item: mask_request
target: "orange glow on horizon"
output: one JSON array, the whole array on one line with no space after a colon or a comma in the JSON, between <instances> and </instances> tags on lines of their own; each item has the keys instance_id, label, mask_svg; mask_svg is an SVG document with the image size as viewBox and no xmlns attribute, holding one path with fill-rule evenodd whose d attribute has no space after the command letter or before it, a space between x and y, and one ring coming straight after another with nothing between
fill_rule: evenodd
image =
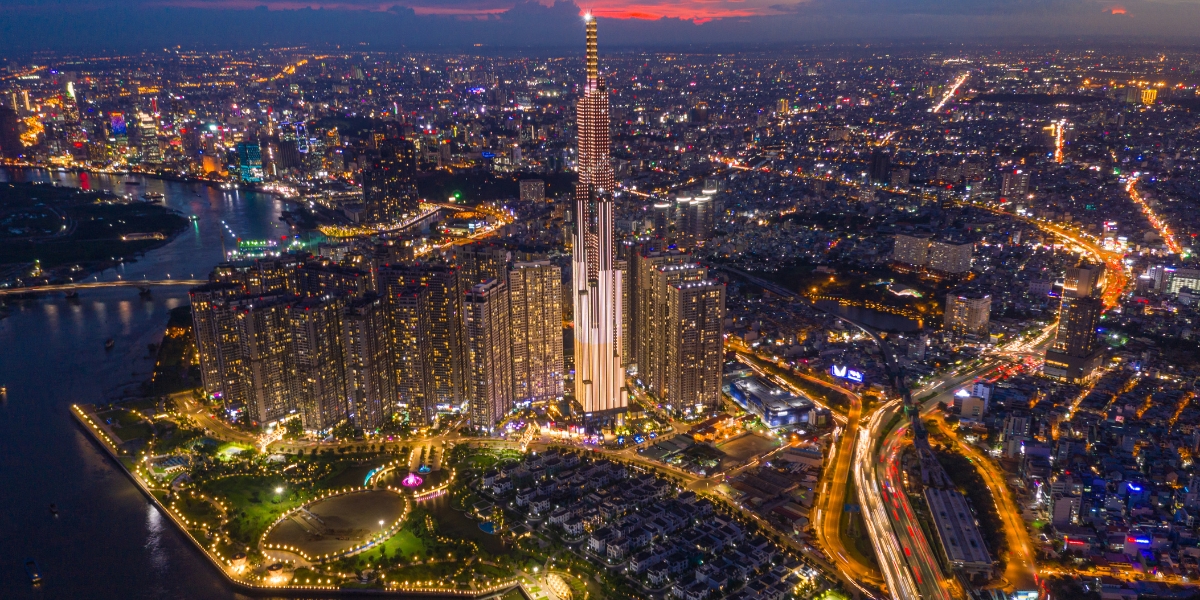
<instances>
[{"instance_id":1,"label":"orange glow on horizon","mask_svg":"<svg viewBox=\"0 0 1200 600\"><path fill-rule=\"evenodd\" d=\"M777 14L778 10L768 5L757 7L747 7L744 1L715 2L703 0L686 0L676 3L656 3L652 2L642 3L631 3L621 0L608 0L600 2L598 7L594 3L590 5L590 12L595 15L610 18L620 19L655 20L666 18L672 18L690 21L697 25L709 22L715 19L732 18L739 18Z\"/></svg>"},{"instance_id":2,"label":"orange glow on horizon","mask_svg":"<svg viewBox=\"0 0 1200 600\"><path fill-rule=\"evenodd\" d=\"M418 16L445 16L469 18L486 18L500 16L512 9L519 0L480 0L453 6L438 6L434 0L402 0L376 3L350 0L317 1L307 0L150 0L147 5L186 8L235 9L245 10L265 6L272 10L322 9L327 10L387 11L394 6L409 8ZM600 0L596 2L579 3L581 17L590 12L593 16L625 20L644 20L677 19L692 22L697 25L720 19L777 15L781 13L775 0ZM554 0L538 0L541 5L552 5Z\"/></svg>"},{"instance_id":3,"label":"orange glow on horizon","mask_svg":"<svg viewBox=\"0 0 1200 600\"><path fill-rule=\"evenodd\" d=\"M1110 9L1111 15L1124 15L1128 13L1125 8L1118 6Z\"/></svg>"}]
</instances>

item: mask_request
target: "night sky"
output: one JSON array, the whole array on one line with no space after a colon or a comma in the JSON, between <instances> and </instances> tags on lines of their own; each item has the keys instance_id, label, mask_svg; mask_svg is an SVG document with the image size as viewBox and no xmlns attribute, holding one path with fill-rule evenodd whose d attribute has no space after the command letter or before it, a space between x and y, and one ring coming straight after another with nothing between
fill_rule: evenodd
<instances>
[{"instance_id":1,"label":"night sky","mask_svg":"<svg viewBox=\"0 0 1200 600\"><path fill-rule=\"evenodd\" d=\"M602 18L602 38L606 46L704 46L797 43L830 40L864 42L897 40L996 41L1078 40L1083 43L1134 39L1191 43L1200 40L1200 0L1140 0L1129 2L1082 0L590 0L586 2L519 0L341 0L330 2L294 0L4 0L0 2L0 56L38 50L152 49L177 45L235 47L287 43L369 44L373 49L427 48L481 45L496 47L553 47L577 44L583 27L578 16L587 9Z\"/></svg>"}]
</instances>

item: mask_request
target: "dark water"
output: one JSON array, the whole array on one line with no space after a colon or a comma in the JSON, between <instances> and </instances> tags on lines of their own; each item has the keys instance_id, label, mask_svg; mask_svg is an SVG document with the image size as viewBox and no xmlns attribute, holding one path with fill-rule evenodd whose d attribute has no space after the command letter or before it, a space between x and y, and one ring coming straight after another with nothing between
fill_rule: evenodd
<instances>
[{"instance_id":1,"label":"dark water","mask_svg":"<svg viewBox=\"0 0 1200 600\"><path fill-rule=\"evenodd\" d=\"M923 327L919 321L902 316L887 313L868 308L842 305L836 301L824 300L818 300L815 305L823 310L828 311L867 326L886 331L905 332L913 332L918 331Z\"/></svg>"},{"instance_id":2,"label":"dark water","mask_svg":"<svg viewBox=\"0 0 1200 600\"><path fill-rule=\"evenodd\" d=\"M147 378L153 365L146 346L159 341L170 309L187 302L185 287L154 288L152 298L144 301L133 287L82 291L76 304L59 295L7 304L11 314L0 321L0 384L8 385L8 401L0 406L0 598L90 599L237 598L211 566L81 431L69 415L69 404L110 401ZM0 181L53 181L67 185L141 194L150 191L165 193L167 206L198 219L171 243L130 264L95 275L94 280L131 279L204 278L221 256L222 219L240 236L253 239L287 234L287 225L278 220L283 203L272 195L224 191L200 185L119 176L83 175L32 170L0 171ZM46 581L36 588L30 586L23 567L28 558L36 559ZM105 352L104 340L115 339L115 348ZM126 179L144 181L142 186L125 186ZM49 504L58 504L59 516L50 514Z\"/></svg>"}]
</instances>

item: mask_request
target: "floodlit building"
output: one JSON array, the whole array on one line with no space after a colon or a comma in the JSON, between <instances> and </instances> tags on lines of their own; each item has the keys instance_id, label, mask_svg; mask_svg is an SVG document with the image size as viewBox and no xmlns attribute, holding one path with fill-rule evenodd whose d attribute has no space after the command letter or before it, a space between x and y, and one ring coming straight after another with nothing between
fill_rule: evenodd
<instances>
[{"instance_id":1,"label":"floodlit building","mask_svg":"<svg viewBox=\"0 0 1200 600\"><path fill-rule=\"evenodd\" d=\"M564 343L562 317L561 269L548 261L516 262L508 274L508 283L512 345L513 401L547 401L562 397L564 390Z\"/></svg>"},{"instance_id":2,"label":"floodlit building","mask_svg":"<svg viewBox=\"0 0 1200 600\"><path fill-rule=\"evenodd\" d=\"M599 74L596 20L589 15L586 24L587 47L586 78L577 107L577 141L576 230L572 244L572 272L574 329L575 395L588 414L622 410L628 405L625 390L622 350L623 278L614 261L613 210L614 172L611 164L609 99L606 84Z\"/></svg>"}]
</instances>

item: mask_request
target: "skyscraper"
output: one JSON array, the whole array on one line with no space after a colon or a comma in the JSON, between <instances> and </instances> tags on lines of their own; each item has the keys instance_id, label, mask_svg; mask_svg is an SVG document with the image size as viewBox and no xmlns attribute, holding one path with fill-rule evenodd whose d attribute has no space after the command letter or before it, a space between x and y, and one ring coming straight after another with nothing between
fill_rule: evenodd
<instances>
[{"instance_id":1,"label":"skyscraper","mask_svg":"<svg viewBox=\"0 0 1200 600\"><path fill-rule=\"evenodd\" d=\"M344 349L347 407L356 426L366 430L378 429L383 426L395 411L396 393L396 374L392 362L393 354L389 352L389 323L386 299L372 293L347 304L342 321L342 344Z\"/></svg>"},{"instance_id":2,"label":"skyscraper","mask_svg":"<svg viewBox=\"0 0 1200 600\"><path fill-rule=\"evenodd\" d=\"M517 262L508 274L512 339L512 353L514 401L546 401L555 399L563 395L564 343L562 321L561 269L549 261Z\"/></svg>"},{"instance_id":3,"label":"skyscraper","mask_svg":"<svg viewBox=\"0 0 1200 600\"><path fill-rule=\"evenodd\" d=\"M511 338L508 289L506 283L500 280L490 279L474 286L465 294L463 308L466 378L466 390L469 401L471 422L475 427L492 429L512 407L512 381Z\"/></svg>"},{"instance_id":4,"label":"skyscraper","mask_svg":"<svg viewBox=\"0 0 1200 600\"><path fill-rule=\"evenodd\" d=\"M685 412L706 413L719 406L723 353L724 284L711 278L699 281L683 281L667 286L665 344L659 351L665 355L666 367L661 399L675 409Z\"/></svg>"},{"instance_id":5,"label":"skyscraper","mask_svg":"<svg viewBox=\"0 0 1200 600\"><path fill-rule=\"evenodd\" d=\"M572 276L575 353L575 395L587 414L623 409L626 405L621 351L622 277L614 262L613 223L613 193L615 178L610 157L609 99L605 82L599 75L596 20L589 13L586 18L586 80L577 107L577 141L576 230L573 242Z\"/></svg>"},{"instance_id":6,"label":"skyscraper","mask_svg":"<svg viewBox=\"0 0 1200 600\"><path fill-rule=\"evenodd\" d=\"M241 295L241 287L231 283L210 283L190 290L193 324L200 361L202 385L206 396L213 399L224 398L223 373L224 368L219 351L220 347L220 334L218 330L218 314L225 300Z\"/></svg>"},{"instance_id":7,"label":"skyscraper","mask_svg":"<svg viewBox=\"0 0 1200 600\"><path fill-rule=\"evenodd\" d=\"M230 302L236 316L240 337L241 354L248 376L249 389L246 398L246 411L251 424L262 425L280 420L292 413L295 408L299 388L292 345L292 334L289 321L290 305L295 298L283 295L256 298L248 297Z\"/></svg>"},{"instance_id":8,"label":"skyscraper","mask_svg":"<svg viewBox=\"0 0 1200 600\"><path fill-rule=\"evenodd\" d=\"M418 204L416 184L416 150L413 143L404 139L388 138L380 142L378 149L366 163L361 174L361 180L363 187L363 197L368 219L375 222L389 221L415 212Z\"/></svg>"},{"instance_id":9,"label":"skyscraper","mask_svg":"<svg viewBox=\"0 0 1200 600\"><path fill-rule=\"evenodd\" d=\"M1065 276L1063 296L1058 327L1055 340L1046 353L1043 371L1045 375L1077 383L1088 380L1099 365L1103 356L1103 349L1097 341L1096 332L1103 309L1103 303L1100 297L1104 273L1102 265L1089 265L1085 263L1068 269Z\"/></svg>"},{"instance_id":10,"label":"skyscraper","mask_svg":"<svg viewBox=\"0 0 1200 600\"><path fill-rule=\"evenodd\" d=\"M458 406L464 399L464 386L461 296L456 269L447 266L418 265L410 267L384 267L379 270L379 287L388 294L393 306L393 343L405 345L395 350L396 354L411 352L412 348L406 341L415 331L419 334L415 341L419 344L419 353L415 360L421 361L422 393L422 411L425 422L431 422L439 410ZM420 298L405 290L414 286L419 289ZM398 372L398 382L402 389L406 386L402 375ZM410 362L405 362L401 365L416 366Z\"/></svg>"},{"instance_id":11,"label":"skyscraper","mask_svg":"<svg viewBox=\"0 0 1200 600\"><path fill-rule=\"evenodd\" d=\"M638 380L662 401L668 401L668 381L672 374L671 370L680 366L671 362L668 350L682 342L675 337L679 332L671 318L671 288L682 284L700 282L706 279L707 273L705 268L695 263L683 263L671 264L671 255L659 258L661 264L649 269L648 276L642 282L645 286L638 290L639 311L638 344Z\"/></svg>"},{"instance_id":12,"label":"skyscraper","mask_svg":"<svg viewBox=\"0 0 1200 600\"><path fill-rule=\"evenodd\" d=\"M255 183L262 182L264 174L261 150L261 146L256 142L242 142L237 145L237 153L239 165L239 174L242 181L248 183Z\"/></svg>"},{"instance_id":13,"label":"skyscraper","mask_svg":"<svg viewBox=\"0 0 1200 600\"><path fill-rule=\"evenodd\" d=\"M289 315L293 358L297 380L296 404L306 429L316 431L328 430L349 417L351 408L347 400L345 364L341 332L343 303L339 298L311 298L293 304Z\"/></svg>"},{"instance_id":14,"label":"skyscraper","mask_svg":"<svg viewBox=\"0 0 1200 600\"><path fill-rule=\"evenodd\" d=\"M1103 264L1093 264L1084 262L1067 269L1064 276L1063 298L1077 298L1099 296L1104 283L1105 268Z\"/></svg>"}]
</instances>

